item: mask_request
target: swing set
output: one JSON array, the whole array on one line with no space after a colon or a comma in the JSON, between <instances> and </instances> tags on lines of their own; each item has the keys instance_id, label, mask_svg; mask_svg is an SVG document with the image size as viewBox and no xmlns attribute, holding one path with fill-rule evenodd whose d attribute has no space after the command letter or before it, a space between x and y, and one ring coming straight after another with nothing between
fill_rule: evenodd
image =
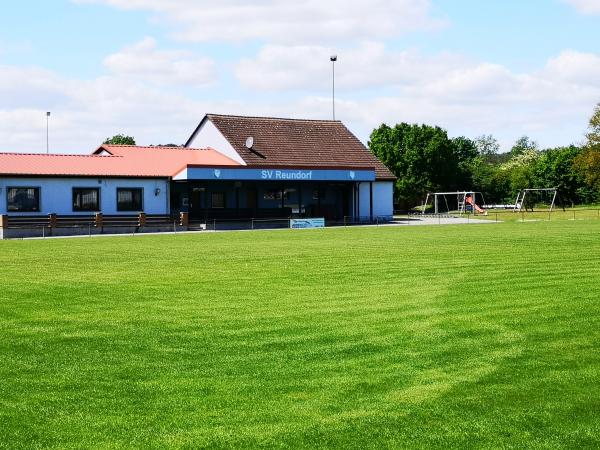
<instances>
[{"instance_id":1,"label":"swing set","mask_svg":"<svg viewBox=\"0 0 600 450\"><path fill-rule=\"evenodd\" d=\"M423 206L422 215L425 215L428 206L431 200L433 208L433 215L450 214L451 211L455 211L461 215L468 213L487 215L487 212L478 205L485 204L484 196L481 192L471 191L457 191L455 192L440 192L428 193L425 202ZM478 197L480 200L479 204L477 202ZM455 209L450 206L456 206ZM456 202L453 201L456 197Z\"/></svg>"}]
</instances>

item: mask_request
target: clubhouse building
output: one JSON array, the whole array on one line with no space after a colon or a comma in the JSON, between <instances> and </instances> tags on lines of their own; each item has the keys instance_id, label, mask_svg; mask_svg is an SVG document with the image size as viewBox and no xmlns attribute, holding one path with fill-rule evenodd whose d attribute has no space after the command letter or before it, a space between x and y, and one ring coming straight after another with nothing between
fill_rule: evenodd
<instances>
[{"instance_id":1,"label":"clubhouse building","mask_svg":"<svg viewBox=\"0 0 600 450\"><path fill-rule=\"evenodd\" d=\"M265 118L207 114L183 147L154 147L102 145L90 155L0 153L0 228L7 229L48 220L50 228L62 222L74 224L88 220L96 227L110 221L127 223L128 218L137 217L137 227L147 225L145 220L161 217L167 223L176 218L180 227L220 220L227 221L255 219L324 218L326 223L387 221L393 218L393 175L340 121Z\"/></svg>"}]
</instances>

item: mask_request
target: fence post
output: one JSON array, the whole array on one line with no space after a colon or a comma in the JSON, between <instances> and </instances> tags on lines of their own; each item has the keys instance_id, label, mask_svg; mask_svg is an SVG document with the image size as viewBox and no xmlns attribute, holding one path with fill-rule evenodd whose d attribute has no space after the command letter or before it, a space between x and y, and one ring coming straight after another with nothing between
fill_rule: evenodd
<instances>
[{"instance_id":1,"label":"fence post","mask_svg":"<svg viewBox=\"0 0 600 450\"><path fill-rule=\"evenodd\" d=\"M48 219L49 217L49 227L51 228L55 228L56 226L57 221L56 214L54 213L50 213Z\"/></svg>"},{"instance_id":2,"label":"fence post","mask_svg":"<svg viewBox=\"0 0 600 450\"><path fill-rule=\"evenodd\" d=\"M187 212L180 212L180 226L187 228L189 224L189 213Z\"/></svg>"},{"instance_id":3,"label":"fence post","mask_svg":"<svg viewBox=\"0 0 600 450\"><path fill-rule=\"evenodd\" d=\"M0 215L0 228L8 228L8 216L6 215Z\"/></svg>"},{"instance_id":4,"label":"fence post","mask_svg":"<svg viewBox=\"0 0 600 450\"><path fill-rule=\"evenodd\" d=\"M139 214L138 221L138 226L140 227L144 227L146 224L146 214L142 212L142 213Z\"/></svg>"}]
</instances>

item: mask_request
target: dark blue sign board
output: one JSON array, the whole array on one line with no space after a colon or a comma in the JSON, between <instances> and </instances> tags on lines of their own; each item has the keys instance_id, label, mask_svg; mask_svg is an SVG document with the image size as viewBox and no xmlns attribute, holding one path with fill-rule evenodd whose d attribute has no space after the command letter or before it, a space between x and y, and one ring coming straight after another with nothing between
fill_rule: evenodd
<instances>
[{"instance_id":1,"label":"dark blue sign board","mask_svg":"<svg viewBox=\"0 0 600 450\"><path fill-rule=\"evenodd\" d=\"M243 169L221 168L202 168L188 167L174 177L174 180L230 180L234 181L241 180L266 181L346 181L350 182L355 181L375 181L375 174L374 170L340 170L320 169L314 170L282 169Z\"/></svg>"}]
</instances>

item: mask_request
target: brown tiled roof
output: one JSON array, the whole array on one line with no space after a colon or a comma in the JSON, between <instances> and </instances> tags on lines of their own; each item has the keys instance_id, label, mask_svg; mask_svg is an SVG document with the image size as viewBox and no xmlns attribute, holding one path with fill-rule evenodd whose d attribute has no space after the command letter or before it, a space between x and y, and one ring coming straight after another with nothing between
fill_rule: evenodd
<instances>
[{"instance_id":1,"label":"brown tiled roof","mask_svg":"<svg viewBox=\"0 0 600 450\"><path fill-rule=\"evenodd\" d=\"M205 119L210 120L220 131L249 166L274 167L283 166L288 167L367 168L375 170L377 179L395 179L394 175L339 121L321 120L305 120L208 114ZM245 146L246 139L251 136L255 139L252 151Z\"/></svg>"}]
</instances>

